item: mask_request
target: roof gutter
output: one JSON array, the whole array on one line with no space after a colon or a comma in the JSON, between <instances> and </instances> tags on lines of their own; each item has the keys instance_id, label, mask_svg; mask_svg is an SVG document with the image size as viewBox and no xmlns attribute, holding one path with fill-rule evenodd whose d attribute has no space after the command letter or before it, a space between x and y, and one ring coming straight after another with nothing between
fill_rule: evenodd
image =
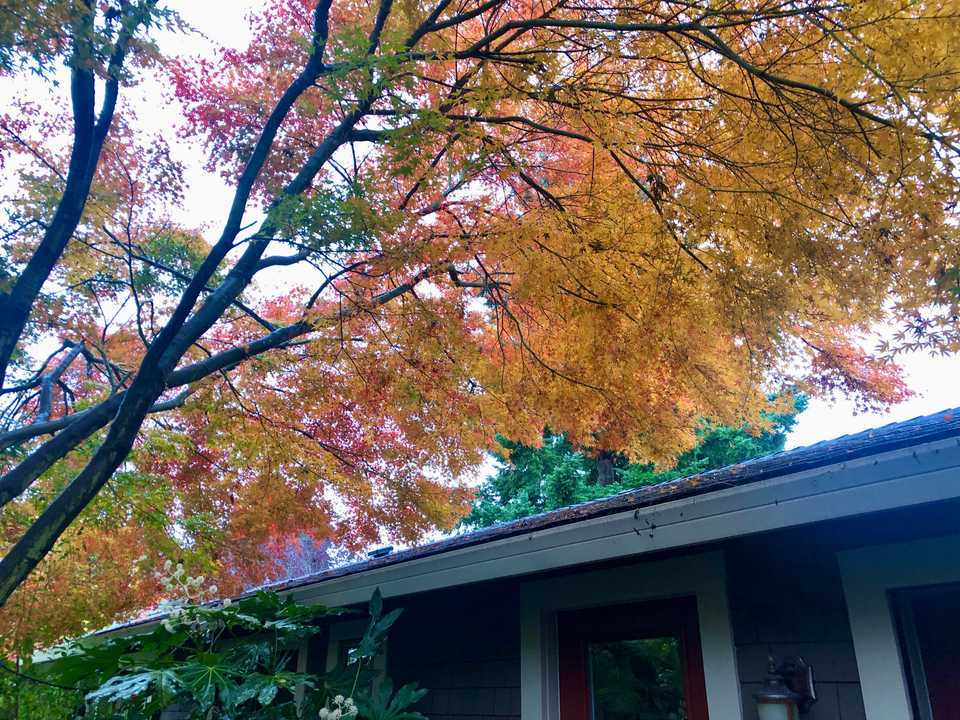
<instances>
[{"instance_id":1,"label":"roof gutter","mask_svg":"<svg viewBox=\"0 0 960 720\"><path fill-rule=\"evenodd\" d=\"M616 558L637 556L798 525L960 497L960 438L953 437L693 496L499 539L357 572L310 581L280 590L300 602L344 605L365 602L377 587L387 597L397 597L431 590L570 567Z\"/></svg>"}]
</instances>

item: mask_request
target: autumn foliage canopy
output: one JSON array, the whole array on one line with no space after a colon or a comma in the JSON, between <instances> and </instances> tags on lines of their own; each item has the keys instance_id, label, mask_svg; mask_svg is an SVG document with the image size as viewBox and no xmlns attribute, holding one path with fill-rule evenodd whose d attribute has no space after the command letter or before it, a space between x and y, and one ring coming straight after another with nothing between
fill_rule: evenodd
<instances>
[{"instance_id":1,"label":"autumn foliage canopy","mask_svg":"<svg viewBox=\"0 0 960 720\"><path fill-rule=\"evenodd\" d=\"M771 397L799 391L851 396L863 410L894 404L909 393L892 358L904 348L959 350L960 256L956 218L960 135L960 4L957 0L744 0L634 0L621 4L581 0L271 0L251 18L251 44L188 57L170 50L189 27L157 0L0 0L0 63L5 81L41 86L48 97L22 93L0 119L0 156L5 176L0 258L1 504L0 602L5 623L50 616L30 584L102 573L109 597L95 616L79 597L74 617L106 619L155 598L159 590L144 570L160 552L185 554L221 573L226 590L270 577L272 548L305 535L358 548L386 537L409 541L454 525L466 510L470 494L456 481L480 462L496 433L533 445L547 426L575 443L666 465L694 444L700 419L762 427ZM176 209L191 192L176 145L234 189L233 201L191 226ZM179 108L179 123L157 136L138 120L160 105ZM879 324L896 330L885 346L863 342Z\"/></svg>"}]
</instances>

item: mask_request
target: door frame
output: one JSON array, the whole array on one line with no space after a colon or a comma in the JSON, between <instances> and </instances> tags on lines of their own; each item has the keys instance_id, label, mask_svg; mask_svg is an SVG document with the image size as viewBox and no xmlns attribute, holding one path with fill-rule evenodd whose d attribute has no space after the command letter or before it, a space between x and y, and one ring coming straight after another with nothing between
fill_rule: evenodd
<instances>
[{"instance_id":1,"label":"door frame","mask_svg":"<svg viewBox=\"0 0 960 720\"><path fill-rule=\"evenodd\" d=\"M707 720L708 716L696 600L692 595L662 600L647 600L621 605L558 612L558 639L559 701L561 717L565 720L591 720L590 673L587 649L591 641L598 641L669 636L676 637L679 641L681 672L686 713L689 720Z\"/></svg>"},{"instance_id":2,"label":"door frame","mask_svg":"<svg viewBox=\"0 0 960 720\"><path fill-rule=\"evenodd\" d=\"M527 581L521 588L521 720L559 720L559 667L557 615L562 611L689 596L695 596L708 712L712 720L742 720L741 695L728 605L724 556L720 551L635 563L613 568L575 572L555 577Z\"/></svg>"},{"instance_id":3,"label":"door frame","mask_svg":"<svg viewBox=\"0 0 960 720\"><path fill-rule=\"evenodd\" d=\"M902 659L890 599L890 590L960 582L960 534L872 546L837 553L842 578L866 716L872 720L901 720L913 716L905 674L906 666Z\"/></svg>"}]
</instances>

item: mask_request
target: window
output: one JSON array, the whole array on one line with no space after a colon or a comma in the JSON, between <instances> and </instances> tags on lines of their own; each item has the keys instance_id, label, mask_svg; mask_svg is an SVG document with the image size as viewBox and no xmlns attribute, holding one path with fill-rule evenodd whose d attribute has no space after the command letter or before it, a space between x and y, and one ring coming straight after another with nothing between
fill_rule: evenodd
<instances>
[{"instance_id":1,"label":"window","mask_svg":"<svg viewBox=\"0 0 960 720\"><path fill-rule=\"evenodd\" d=\"M315 635L307 643L302 646L297 656L297 671L318 674L322 674L347 665L349 649L357 646L368 625L368 620L334 622L328 626L326 632ZM386 643L373 661L372 669L377 673L375 688L379 686L386 669ZM305 691L302 686L297 689L298 701L302 701Z\"/></svg>"},{"instance_id":2,"label":"window","mask_svg":"<svg viewBox=\"0 0 960 720\"><path fill-rule=\"evenodd\" d=\"M560 720L707 720L706 695L695 598L684 597L671 599L558 613Z\"/></svg>"},{"instance_id":3,"label":"window","mask_svg":"<svg viewBox=\"0 0 960 720\"><path fill-rule=\"evenodd\" d=\"M891 591L891 603L896 619L898 639L914 716L918 720L955 720L960 717L960 676L956 669L957 648L960 644L960 582L926 587L903 588Z\"/></svg>"},{"instance_id":4,"label":"window","mask_svg":"<svg viewBox=\"0 0 960 720\"><path fill-rule=\"evenodd\" d=\"M646 608L646 617L653 619L653 609L662 603L676 607L674 598L685 598L685 621L668 623L670 629L643 635L624 635L605 638L587 635L586 640L595 642L671 638L679 641L681 670L702 665L701 673L693 672L694 684L683 689L688 720L703 720L707 709L712 720L743 720L742 703L727 602L724 560L722 552L708 552L654 560L646 560L525 581L521 591L521 717L545 720L567 720L560 710L560 617L575 618L578 612L589 613L602 606L607 614L621 606ZM695 715L694 704L686 696L705 686L706 707L702 715ZM592 706L587 702L587 711L580 710L580 717L592 718ZM564 641L569 643L571 629L569 625ZM633 612L634 620L645 615ZM624 544L632 542L624 533ZM698 646L700 653L691 653Z\"/></svg>"},{"instance_id":5,"label":"window","mask_svg":"<svg viewBox=\"0 0 960 720\"><path fill-rule=\"evenodd\" d=\"M857 548L838 553L866 714L870 720L926 720L916 707L911 711L911 683L916 684L921 677L913 673L922 654L910 660L910 649L903 643L908 636L901 632L903 613L898 613L897 599L907 597L919 589L960 583L960 566L955 559L960 556L960 534ZM952 625L942 620L933 632L956 655L955 649L959 644L955 619ZM931 606L922 609L923 600L911 602L911 616L914 620L934 617ZM955 720L957 714L942 716ZM941 720L941 716L933 714L934 720ZM939 602L950 602L947 597Z\"/></svg>"},{"instance_id":6,"label":"window","mask_svg":"<svg viewBox=\"0 0 960 720\"><path fill-rule=\"evenodd\" d=\"M368 626L369 620L360 620L337 622L332 624L329 629L327 646L325 655L326 659L324 669L329 672L339 665L347 666L348 651L358 645ZM382 673L386 668L386 640L380 652L373 660L373 668Z\"/></svg>"}]
</instances>

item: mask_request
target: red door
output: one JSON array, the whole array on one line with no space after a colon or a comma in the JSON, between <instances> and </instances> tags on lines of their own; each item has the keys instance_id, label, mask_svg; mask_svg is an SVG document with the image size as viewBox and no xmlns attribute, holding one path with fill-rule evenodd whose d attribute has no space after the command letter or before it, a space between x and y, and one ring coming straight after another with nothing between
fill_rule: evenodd
<instances>
[{"instance_id":1,"label":"red door","mask_svg":"<svg viewBox=\"0 0 960 720\"><path fill-rule=\"evenodd\" d=\"M708 720L695 597L564 612L558 615L560 708L561 720Z\"/></svg>"},{"instance_id":2,"label":"red door","mask_svg":"<svg viewBox=\"0 0 960 720\"><path fill-rule=\"evenodd\" d=\"M904 655L907 662L918 720L960 720L960 616L960 585L953 584L900 591L898 600Z\"/></svg>"}]
</instances>

